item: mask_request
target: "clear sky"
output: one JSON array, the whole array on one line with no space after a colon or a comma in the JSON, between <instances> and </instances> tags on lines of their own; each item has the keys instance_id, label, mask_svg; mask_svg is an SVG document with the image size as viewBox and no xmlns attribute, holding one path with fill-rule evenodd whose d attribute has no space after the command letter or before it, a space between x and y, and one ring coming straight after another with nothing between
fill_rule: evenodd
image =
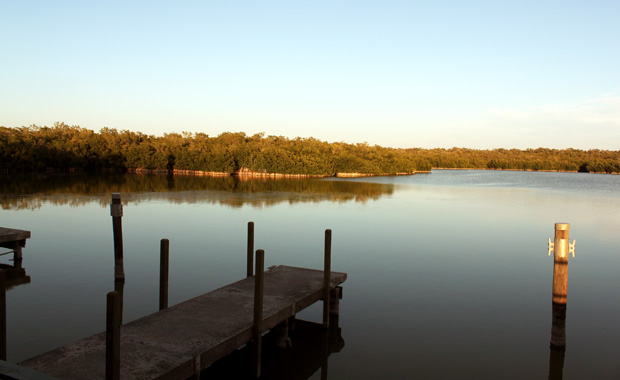
<instances>
[{"instance_id":1,"label":"clear sky","mask_svg":"<svg viewBox=\"0 0 620 380\"><path fill-rule=\"evenodd\" d=\"M319 1L48 1L0 1L0 126L53 125L57 120L97 131L104 127L161 135L172 132L202 132L214 136L226 131L315 138L326 141L360 142L395 147L535 148L539 147L620 150L620 1L500 1Z\"/></svg>"}]
</instances>

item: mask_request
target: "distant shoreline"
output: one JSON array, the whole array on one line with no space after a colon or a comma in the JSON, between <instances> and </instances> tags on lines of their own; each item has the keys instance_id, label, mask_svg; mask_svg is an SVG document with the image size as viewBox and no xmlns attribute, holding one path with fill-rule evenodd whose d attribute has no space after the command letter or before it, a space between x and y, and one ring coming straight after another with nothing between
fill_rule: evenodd
<instances>
[{"instance_id":1,"label":"distant shoreline","mask_svg":"<svg viewBox=\"0 0 620 380\"><path fill-rule=\"evenodd\" d=\"M620 172L582 172L578 171L558 170L539 170L529 169L495 168L453 168L437 167L433 167L432 170L475 170L498 171L510 171L533 172L549 172L570 173L599 174L603 174L620 175Z\"/></svg>"},{"instance_id":2,"label":"distant shoreline","mask_svg":"<svg viewBox=\"0 0 620 380\"><path fill-rule=\"evenodd\" d=\"M190 170L183 170L175 169L171 171L164 169L153 169L131 168L124 170L113 169L85 170L82 168L70 168L62 169L48 168L44 171L24 171L0 169L0 174L12 174L16 173L25 174L43 174L66 173L76 174L81 173L125 173L143 175L151 174L160 175L191 176L200 176L217 178L218 177L234 177L245 180L262 178L277 179L295 179L318 178L355 178L370 177L393 176L403 176L421 174L431 174L433 170L447 170L470 171L474 170L491 171L545 172L568 173L601 174L620 175L620 172L585 172L561 170L541 170L527 169L495 168L462 168L434 167L429 171L417 171L409 173L373 173L343 172L330 175L292 174L244 171L228 172L221 172Z\"/></svg>"}]
</instances>

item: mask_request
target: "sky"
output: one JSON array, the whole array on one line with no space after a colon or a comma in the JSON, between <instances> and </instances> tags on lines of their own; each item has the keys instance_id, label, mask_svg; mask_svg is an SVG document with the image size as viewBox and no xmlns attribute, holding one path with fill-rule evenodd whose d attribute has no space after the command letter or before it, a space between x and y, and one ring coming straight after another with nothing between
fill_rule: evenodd
<instances>
[{"instance_id":1,"label":"sky","mask_svg":"<svg viewBox=\"0 0 620 380\"><path fill-rule=\"evenodd\" d=\"M321 1L48 1L0 1L0 125L5 127L42 126L62 122L97 131L104 127L161 135L165 133L200 132L215 136L227 131L294 137L311 137L330 142L364 143L399 148L565 148L620 150L620 1L439 1Z\"/></svg>"}]
</instances>

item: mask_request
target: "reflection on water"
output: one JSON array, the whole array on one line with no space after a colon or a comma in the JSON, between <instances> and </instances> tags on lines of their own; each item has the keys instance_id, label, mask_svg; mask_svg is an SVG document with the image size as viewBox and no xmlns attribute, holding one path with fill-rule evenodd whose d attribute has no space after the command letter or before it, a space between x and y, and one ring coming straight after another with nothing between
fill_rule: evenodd
<instances>
[{"instance_id":1,"label":"reflection on water","mask_svg":"<svg viewBox=\"0 0 620 380\"><path fill-rule=\"evenodd\" d=\"M10 290L17 286L31 283L31 277L27 275L25 269L21 267L21 262L21 261L15 262L20 264L15 266L10 265L6 264L0 264L0 270L4 270L6 281L6 290Z\"/></svg>"},{"instance_id":2,"label":"reflection on water","mask_svg":"<svg viewBox=\"0 0 620 380\"><path fill-rule=\"evenodd\" d=\"M326 329L321 324L300 320L295 320L295 329L290 332L291 346L285 349L278 348L276 342L278 338L275 331L271 331L263 337L263 355L261 380L305 380L321 370L321 379L327 378L328 368L328 357L333 353L341 352L345 344L341 334L341 328L337 327ZM249 345L220 360L201 372L201 379L254 379L249 372L251 360L251 351Z\"/></svg>"},{"instance_id":3,"label":"reflection on water","mask_svg":"<svg viewBox=\"0 0 620 380\"><path fill-rule=\"evenodd\" d=\"M27 270L37 280L8 292L8 360L19 361L104 330L105 296L112 286L113 246L108 194L122 191L124 201L135 202L135 207L127 207L123 217L127 282L124 289L126 322L158 310L159 241L170 238L170 305L181 302L239 279L246 274L246 221L256 222L256 248L267 250L266 266L278 264L322 268L322 233L327 226L334 231L333 251L334 269L349 274L340 322L346 333L346 349L329 357L328 379L531 379L540 378L587 379L620 379L620 365L616 354L620 351L620 304L613 301L619 282L620 176L476 171L439 171L426 175L338 180L294 180L235 182L233 178L142 176L111 176L108 183L99 176L83 176L85 182L72 184L68 176L42 176L41 183L56 182L55 186L1 182L0 201L10 211L0 211L4 224L33 231L35 238L28 241ZM565 331L569 345L566 355L549 349L551 310L552 269L543 246L547 242L549 229L557 222L569 222L580 242L580 259L571 262L571 314ZM321 320L321 310L308 308L298 317L315 321ZM311 379L318 380L323 367L315 364ZM339 199L357 199L374 199L366 203L351 201L337 203ZM270 200L280 203L260 208ZM143 183L131 188L128 183Z\"/></svg>"},{"instance_id":4,"label":"reflection on water","mask_svg":"<svg viewBox=\"0 0 620 380\"><path fill-rule=\"evenodd\" d=\"M39 209L45 202L60 206L82 206L88 203L97 202L103 206L107 206L110 192L128 194L123 201L129 203L139 203L143 201L164 200L174 204L195 203L214 203L236 208L246 205L253 207L271 206L285 202L291 203L328 201L335 202L353 201L362 203L371 200L376 200L385 195L392 195L395 185L374 183L356 183L344 181L327 181L309 178L296 179L248 178L232 176L219 177L156 175L102 173L104 174L33 174L17 176L0 176L0 204L3 210Z\"/></svg>"},{"instance_id":5,"label":"reflection on water","mask_svg":"<svg viewBox=\"0 0 620 380\"><path fill-rule=\"evenodd\" d=\"M551 380L563 380L563 371L565 355L565 350L560 350L552 348L550 350L549 366L549 370L548 379Z\"/></svg>"}]
</instances>

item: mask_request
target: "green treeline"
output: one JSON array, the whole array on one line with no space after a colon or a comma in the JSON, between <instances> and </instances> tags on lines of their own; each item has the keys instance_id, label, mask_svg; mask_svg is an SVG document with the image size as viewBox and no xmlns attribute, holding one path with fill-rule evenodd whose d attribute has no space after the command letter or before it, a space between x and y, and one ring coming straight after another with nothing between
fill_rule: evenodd
<instances>
[{"instance_id":1,"label":"green treeline","mask_svg":"<svg viewBox=\"0 0 620 380\"><path fill-rule=\"evenodd\" d=\"M328 143L312 138L290 138L260 134L248 136L244 133L224 133L214 138L202 133L173 133L158 137L141 133L104 128L98 132L57 122L52 128L35 126L16 128L0 127L0 170L35 171L76 169L85 171L138 169L157 170L187 170L232 173L244 168L253 172L331 176L340 173L389 174L428 171L432 168L461 168L572 171L609 173L620 173L620 151L582 150L571 149L559 150L542 148L522 150L514 149L478 150L461 148L443 149L396 149L364 144Z\"/></svg>"},{"instance_id":2,"label":"green treeline","mask_svg":"<svg viewBox=\"0 0 620 380\"><path fill-rule=\"evenodd\" d=\"M452 148L450 149L433 149L429 150L407 149L412 154L420 154L431 163L433 168L467 168L513 170L556 171L588 172L597 173L620 173L620 151L590 150L567 149L561 150L542 148L521 150L515 149L478 150L462 148Z\"/></svg>"},{"instance_id":3,"label":"green treeline","mask_svg":"<svg viewBox=\"0 0 620 380\"><path fill-rule=\"evenodd\" d=\"M36 126L16 128L0 127L0 169L27 171L41 171L50 168L57 169L80 168L86 170L109 169L187 170L232 173L242 168L255 172L331 176L337 173L394 174L430 170L429 162L403 150L360 144L328 143L312 138L289 138L259 134L248 136L244 133L224 133L216 137L211 137L203 133L173 133L158 137L134 132L103 128L98 133L78 126L69 126L63 123L57 123L52 127L40 127Z\"/></svg>"}]
</instances>

